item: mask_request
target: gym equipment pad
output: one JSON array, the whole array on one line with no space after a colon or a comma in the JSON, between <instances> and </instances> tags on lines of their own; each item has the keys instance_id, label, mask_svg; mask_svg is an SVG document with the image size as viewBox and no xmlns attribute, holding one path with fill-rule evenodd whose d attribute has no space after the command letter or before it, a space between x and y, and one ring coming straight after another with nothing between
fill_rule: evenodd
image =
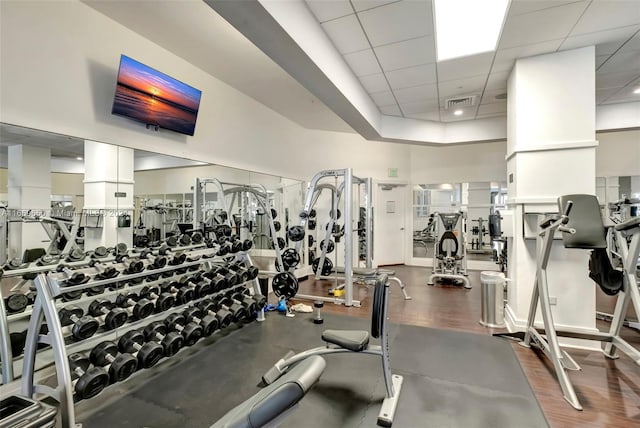
<instances>
[{"instance_id":1,"label":"gym equipment pad","mask_svg":"<svg viewBox=\"0 0 640 428\"><path fill-rule=\"evenodd\" d=\"M148 377L139 377L101 394L102 408L96 409L96 402L78 403L77 420L93 428L110 427L208 427L232 408L257 392L262 374L289 350L299 351L323 344L319 335L326 329L369 329L369 320L324 313L324 325L315 325L310 321L313 314L300 314L293 318L270 315L264 323L254 323L233 329L223 336L215 335L192 347L195 353L177 355L169 367L161 367ZM389 324L389 334L392 371L405 377L393 426L411 428L424 426L478 428L544 427L548 425L509 342L496 337L406 325ZM300 403L300 408L283 420L282 427L375 427L380 403L385 395L378 358L366 355L337 354L326 357L327 366L319 382Z\"/></svg>"}]
</instances>

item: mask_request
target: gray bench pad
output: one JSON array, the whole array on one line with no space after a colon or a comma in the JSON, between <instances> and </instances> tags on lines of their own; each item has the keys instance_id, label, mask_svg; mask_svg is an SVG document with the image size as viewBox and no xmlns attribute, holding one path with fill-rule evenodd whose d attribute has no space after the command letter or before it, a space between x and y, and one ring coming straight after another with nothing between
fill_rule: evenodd
<instances>
[{"instance_id":1,"label":"gray bench pad","mask_svg":"<svg viewBox=\"0 0 640 428\"><path fill-rule=\"evenodd\" d=\"M369 334L367 331L353 330L325 330L322 334L322 339L326 342L330 343L355 352L359 352L363 350L368 346L369 340Z\"/></svg>"},{"instance_id":2,"label":"gray bench pad","mask_svg":"<svg viewBox=\"0 0 640 428\"><path fill-rule=\"evenodd\" d=\"M319 379L326 365L325 359L316 355L305 359L292 368L274 383L264 388L248 399L231 410L210 427L213 428L248 428L261 427L268 423L300 401L306 393Z\"/></svg>"},{"instance_id":3,"label":"gray bench pad","mask_svg":"<svg viewBox=\"0 0 640 428\"><path fill-rule=\"evenodd\" d=\"M623 231L631 229L637 226L640 226L640 217L634 217L622 223L618 224L615 225L615 229L619 231Z\"/></svg>"}]
</instances>

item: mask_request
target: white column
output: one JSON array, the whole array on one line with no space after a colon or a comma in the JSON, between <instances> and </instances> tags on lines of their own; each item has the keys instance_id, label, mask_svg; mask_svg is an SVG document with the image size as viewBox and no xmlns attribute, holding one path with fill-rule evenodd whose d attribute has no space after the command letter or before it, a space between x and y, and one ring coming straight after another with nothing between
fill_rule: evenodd
<instances>
[{"instance_id":1,"label":"white column","mask_svg":"<svg viewBox=\"0 0 640 428\"><path fill-rule=\"evenodd\" d=\"M524 235L535 236L539 217L533 213L557 212L556 200L559 195L574 193L595 194L595 78L595 47L579 49L521 59L516 62L508 81L508 141L507 163L509 207L514 212L515 236L509 240L509 276L513 281L509 287L507 322L510 329L516 330L525 325L535 276L536 259L534 239L525 239ZM556 325L592 331L595 327L595 285L588 277L588 250L565 250L559 239L554 244L548 270L550 295L558 301L552 308Z\"/></svg>"},{"instance_id":2,"label":"white column","mask_svg":"<svg viewBox=\"0 0 640 428\"><path fill-rule=\"evenodd\" d=\"M9 171L8 184L8 206L10 214L50 215L51 201L50 149L19 145L8 147L8 167ZM9 239L8 258L22 258L24 250L32 248L42 248L47 249L49 245L49 237L39 222L10 222L9 227Z\"/></svg>"},{"instance_id":3,"label":"white column","mask_svg":"<svg viewBox=\"0 0 640 428\"><path fill-rule=\"evenodd\" d=\"M84 182L85 204L84 209L92 211L104 210L103 228L85 228L85 252L100 246L112 247L119 243L126 243L129 248L133 244L133 228L135 221L133 217L133 188L134 184L133 169L133 149L93 141L85 140L84 156L85 162L85 177ZM118 227L118 215L129 214L131 218L131 227Z\"/></svg>"}]
</instances>

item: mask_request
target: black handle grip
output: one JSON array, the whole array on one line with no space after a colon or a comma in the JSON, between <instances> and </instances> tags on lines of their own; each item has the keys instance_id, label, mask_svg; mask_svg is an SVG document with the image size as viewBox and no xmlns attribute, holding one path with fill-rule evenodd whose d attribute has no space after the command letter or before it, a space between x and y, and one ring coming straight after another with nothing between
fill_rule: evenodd
<instances>
[{"instance_id":1,"label":"black handle grip","mask_svg":"<svg viewBox=\"0 0 640 428\"><path fill-rule=\"evenodd\" d=\"M570 213L572 209L573 205L573 201L568 201L566 206L565 209L564 216L569 216Z\"/></svg>"}]
</instances>

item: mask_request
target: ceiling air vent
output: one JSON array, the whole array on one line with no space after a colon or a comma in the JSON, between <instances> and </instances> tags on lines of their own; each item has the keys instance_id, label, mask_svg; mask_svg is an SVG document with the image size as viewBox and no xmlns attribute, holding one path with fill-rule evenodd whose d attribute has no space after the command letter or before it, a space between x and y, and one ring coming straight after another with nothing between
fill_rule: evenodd
<instances>
[{"instance_id":1,"label":"ceiling air vent","mask_svg":"<svg viewBox=\"0 0 640 428\"><path fill-rule=\"evenodd\" d=\"M445 108L446 110L472 106L474 106L476 97L475 95L471 95L473 96L468 96L452 98L446 99L445 104Z\"/></svg>"}]
</instances>

